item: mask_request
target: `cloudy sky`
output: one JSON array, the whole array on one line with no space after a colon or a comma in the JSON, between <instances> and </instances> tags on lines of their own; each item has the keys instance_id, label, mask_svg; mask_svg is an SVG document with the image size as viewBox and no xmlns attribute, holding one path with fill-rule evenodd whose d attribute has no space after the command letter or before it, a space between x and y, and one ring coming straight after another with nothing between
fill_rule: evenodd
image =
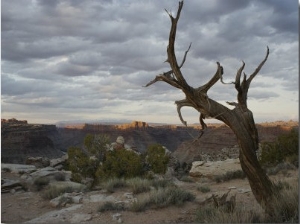
<instances>
[{"instance_id":1,"label":"cloudy sky","mask_svg":"<svg viewBox=\"0 0 300 224\"><path fill-rule=\"evenodd\" d=\"M180 90L173 88L166 83L160 82L148 87L142 87L157 75L169 70L169 65L165 63L170 21L165 9L175 15L178 7L178 1L144 0L104 0L100 1L88 0L4 0L1 7L1 118L27 119L30 123L51 123L70 120L110 120L115 119L138 120L149 122L180 123L174 102L185 97ZM269 58L259 74L252 82L248 95L248 108L253 111L256 122L283 120L298 120L298 0L186 0L179 20L176 44L177 57L180 62L191 41L192 45L182 70L187 82L194 87L198 87L206 83L216 71L216 61L220 62L224 68L224 81L229 82L234 80L237 69L241 66L242 60L246 63L245 72L250 75L265 56L267 45L270 49ZM236 91L233 86L217 83L208 93L211 98L225 105L227 101L236 101ZM198 122L199 115L191 108L182 108L183 117L189 124Z\"/></svg>"}]
</instances>

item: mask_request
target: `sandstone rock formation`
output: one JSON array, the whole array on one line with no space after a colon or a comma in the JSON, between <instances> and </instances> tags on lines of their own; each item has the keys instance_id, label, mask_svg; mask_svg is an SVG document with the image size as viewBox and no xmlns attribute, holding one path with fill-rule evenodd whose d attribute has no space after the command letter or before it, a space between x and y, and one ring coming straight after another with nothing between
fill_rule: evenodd
<instances>
[{"instance_id":1,"label":"sandstone rock formation","mask_svg":"<svg viewBox=\"0 0 300 224\"><path fill-rule=\"evenodd\" d=\"M180 163L190 163L197 160L212 161L223 160L229 158L238 158L238 144L234 134L227 126L223 125L219 125L214 127L209 127L199 140L196 135L194 139L188 140L181 143L178 147L174 153L174 155L178 158ZM279 136L288 132L293 128L298 127L298 122L291 121L289 122L277 122L269 123L257 124L258 133L260 142L269 142L274 141Z\"/></svg>"},{"instance_id":2,"label":"sandstone rock formation","mask_svg":"<svg viewBox=\"0 0 300 224\"><path fill-rule=\"evenodd\" d=\"M59 139L58 133L55 125L46 125L28 124L27 121L19 121L15 119L4 120L4 118L1 123L1 161L5 163L25 163L28 156L29 157L39 157L56 158L61 156L64 154L56 147L57 139Z\"/></svg>"},{"instance_id":3,"label":"sandstone rock formation","mask_svg":"<svg viewBox=\"0 0 300 224\"><path fill-rule=\"evenodd\" d=\"M105 124L86 124L63 127L57 127L54 125L28 124L27 121L19 121L15 119L6 120L2 118L1 140L2 162L7 163L26 163L27 157L46 157L50 159L59 158L67 151L69 147L74 146L81 147L86 134L105 134L109 136L112 141L119 136L123 136L130 147L139 152L145 152L148 146L152 144L161 144L168 148L174 155L179 160L180 164L186 163L190 163L197 160L202 160L211 161L229 158L236 158L239 153L225 152L220 151L225 148L232 149L237 143L233 133L229 128L221 124L210 124L201 139L197 139L200 128L197 124L186 127L178 125L155 125L140 121L134 121L128 124L109 125ZM297 127L299 122L288 122L266 123L257 125L260 141L272 141L279 135L287 132L293 127ZM231 155L226 157L226 153Z\"/></svg>"},{"instance_id":4,"label":"sandstone rock formation","mask_svg":"<svg viewBox=\"0 0 300 224\"><path fill-rule=\"evenodd\" d=\"M189 173L190 177L204 177L212 179L214 177L226 174L226 172L229 172L242 171L239 159L226 159L228 160L220 161L209 162L201 161L195 161L192 163L192 167Z\"/></svg>"}]
</instances>

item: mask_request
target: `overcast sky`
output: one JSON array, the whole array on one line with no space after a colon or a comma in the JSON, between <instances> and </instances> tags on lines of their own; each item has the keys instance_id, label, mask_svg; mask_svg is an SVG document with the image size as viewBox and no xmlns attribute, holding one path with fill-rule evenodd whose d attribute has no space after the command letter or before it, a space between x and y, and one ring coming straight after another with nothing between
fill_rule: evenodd
<instances>
[{"instance_id":1,"label":"overcast sky","mask_svg":"<svg viewBox=\"0 0 300 224\"><path fill-rule=\"evenodd\" d=\"M165 8L175 16L178 6L178 1L145 0L141 1L135 0L103 1L85 0L3 0L1 7L1 106L2 118L26 119L30 123L51 123L70 120L109 120L116 119L139 120L150 122L180 123L174 101L185 98L183 93L163 82L159 82L146 88L142 87L157 75L169 70L169 65L165 63L170 21ZM217 68L216 62L219 61L224 68L224 81L229 82L233 81L237 70L244 60L246 64L245 71L248 75L252 73L265 56L268 45L270 49L269 59L252 82L248 95L248 107L254 114L255 122L283 120L298 120L298 36L298 0L185 0L179 23L175 48L179 63L191 42L192 46L182 70L187 82L194 87L198 87L206 83L213 75ZM236 101L236 91L233 85L224 85L218 82L208 93L209 97L225 105L227 101ZM182 108L182 115L189 124L198 122L199 115L193 108ZM207 119L208 123L216 121Z\"/></svg>"}]
</instances>

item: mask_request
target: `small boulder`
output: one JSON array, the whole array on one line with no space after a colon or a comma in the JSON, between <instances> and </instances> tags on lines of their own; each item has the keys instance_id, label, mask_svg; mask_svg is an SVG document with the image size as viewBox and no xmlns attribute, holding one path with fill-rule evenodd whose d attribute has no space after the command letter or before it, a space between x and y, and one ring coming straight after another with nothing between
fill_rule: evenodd
<instances>
[{"instance_id":1,"label":"small boulder","mask_svg":"<svg viewBox=\"0 0 300 224\"><path fill-rule=\"evenodd\" d=\"M48 158L44 157L29 157L27 158L25 163L28 165L33 165L38 168L41 168L46 167L50 165L50 160Z\"/></svg>"},{"instance_id":2,"label":"small boulder","mask_svg":"<svg viewBox=\"0 0 300 224\"><path fill-rule=\"evenodd\" d=\"M3 164L3 162L1 165L1 169L4 170L10 170L11 173L17 173L15 174L26 173L30 173L35 171L38 169L33 165L16 164Z\"/></svg>"},{"instance_id":3,"label":"small boulder","mask_svg":"<svg viewBox=\"0 0 300 224\"><path fill-rule=\"evenodd\" d=\"M212 178L216 176L223 175L230 171L232 172L235 171L242 171L242 170L239 159L229 159L222 161L208 162L200 161L196 161L192 163L192 167L189 173L190 176L195 177L203 177Z\"/></svg>"}]
</instances>

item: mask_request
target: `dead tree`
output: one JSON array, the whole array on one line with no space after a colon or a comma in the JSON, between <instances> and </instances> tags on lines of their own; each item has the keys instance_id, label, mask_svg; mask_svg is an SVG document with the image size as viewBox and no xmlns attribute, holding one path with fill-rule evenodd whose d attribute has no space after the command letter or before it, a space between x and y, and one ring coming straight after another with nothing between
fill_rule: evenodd
<instances>
[{"instance_id":1,"label":"dead tree","mask_svg":"<svg viewBox=\"0 0 300 224\"><path fill-rule=\"evenodd\" d=\"M186 81L181 71L181 69L185 62L187 54L191 46L191 43L184 55L182 62L178 64L175 53L175 42L177 25L183 5L183 1L181 1L175 18L166 10L171 20L171 27L169 35L169 43L167 49L167 61L171 69L164 73L157 75L154 80L150 81L146 86L147 87L159 81L163 81L174 87L182 90L185 95L185 99L176 101L177 109L180 120L184 125L188 125L183 119L180 111L182 107L191 107L197 110L200 114L200 123L203 131L207 128L204 119L210 117L214 118L223 122L232 129L236 136L240 147L239 157L241 166L249 181L253 193L257 201L268 211L271 207L270 201L275 192L275 189L271 181L261 167L257 159L256 152L258 149L258 133L255 124L252 112L247 108L247 95L250 84L253 79L258 73L267 60L269 53L268 47L265 57L252 74L247 78L247 74L243 73L245 65L244 61L241 66L237 71L235 79L232 83L237 91L237 102L227 102L229 105L234 106L234 109L230 109L212 99L208 96L208 90L219 80L224 83L222 78L223 72L223 67L217 61L217 71L207 83L197 88L191 87Z\"/></svg>"}]
</instances>

